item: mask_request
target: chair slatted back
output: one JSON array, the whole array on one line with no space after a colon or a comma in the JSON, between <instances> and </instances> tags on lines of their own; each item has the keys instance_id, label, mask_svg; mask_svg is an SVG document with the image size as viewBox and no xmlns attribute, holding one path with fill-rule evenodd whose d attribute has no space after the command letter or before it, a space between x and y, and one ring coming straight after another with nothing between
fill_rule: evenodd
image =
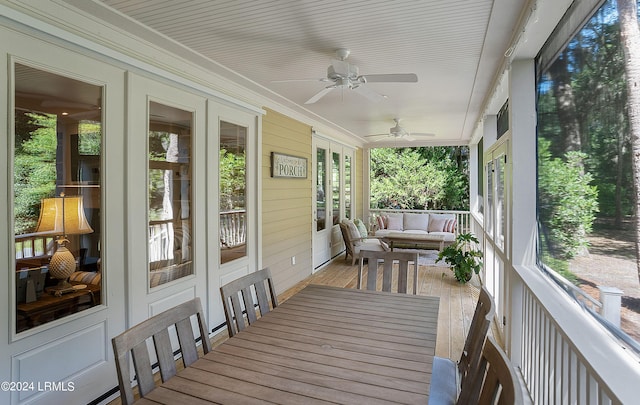
<instances>
[{"instance_id":1,"label":"chair slatted back","mask_svg":"<svg viewBox=\"0 0 640 405\"><path fill-rule=\"evenodd\" d=\"M470 327L465 343L461 357L458 363L458 371L461 378L461 383L463 383L468 374L470 369L475 366L480 357L484 343L487 337L489 329L495 315L495 304L491 296L486 288L482 287L480 290L479 296Z\"/></svg>"},{"instance_id":2,"label":"chair slatted back","mask_svg":"<svg viewBox=\"0 0 640 405\"><path fill-rule=\"evenodd\" d=\"M397 287L396 291L400 293L408 293L408 275L412 264L413 267L413 294L417 294L417 283L418 253L411 252L385 251L374 251L362 250L360 253L357 286L358 289L362 288L362 282L365 266L364 261L367 260L366 269L367 280L366 281L366 289L374 291L377 290L377 280L380 263L382 267L382 285L381 290L388 292L393 291L393 266L396 261L398 265Z\"/></svg>"},{"instance_id":3,"label":"chair slatted back","mask_svg":"<svg viewBox=\"0 0 640 405\"><path fill-rule=\"evenodd\" d=\"M471 403L483 405L487 404L510 405L523 403L523 394L514 368L505 353L490 336L486 341L476 368L473 372L473 377L463 386L457 404L469 404Z\"/></svg>"},{"instance_id":4,"label":"chair slatted back","mask_svg":"<svg viewBox=\"0 0 640 405\"><path fill-rule=\"evenodd\" d=\"M246 315L249 326L258 319L255 309L257 303L260 314L262 316L278 305L277 299L271 275L269 268L265 268L232 281L220 288L228 328L229 336L233 336L240 331L244 330L246 326L244 319L243 308ZM255 291L256 304L255 300L251 290ZM270 306L269 298L271 302Z\"/></svg>"},{"instance_id":5,"label":"chair slatted back","mask_svg":"<svg viewBox=\"0 0 640 405\"><path fill-rule=\"evenodd\" d=\"M152 317L129 329L112 339L122 403L126 405L133 403L134 397L132 386L132 376L129 367L129 352L132 357L136 379L138 384L140 396L143 397L154 389L155 385L148 342L154 347L162 381L164 382L176 374L176 366L170 337L169 328L174 325L177 334L183 361L185 367L189 366L198 359L196 343L190 316L196 316L204 354L208 353L211 348L206 322L199 297L186 302Z\"/></svg>"}]
</instances>

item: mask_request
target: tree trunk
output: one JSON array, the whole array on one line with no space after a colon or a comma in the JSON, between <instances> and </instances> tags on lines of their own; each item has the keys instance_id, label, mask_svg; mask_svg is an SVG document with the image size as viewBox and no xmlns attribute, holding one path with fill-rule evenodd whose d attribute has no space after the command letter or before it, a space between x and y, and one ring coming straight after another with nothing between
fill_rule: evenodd
<instances>
[{"instance_id":1,"label":"tree trunk","mask_svg":"<svg viewBox=\"0 0 640 405\"><path fill-rule=\"evenodd\" d=\"M553 81L553 88L555 96L559 123L565 135L564 137L565 143L563 146L563 152L576 151L581 151L582 142L581 141L581 134L574 94L569 71L567 59L569 58L569 51L565 50L562 55L552 66L549 72Z\"/></svg>"},{"instance_id":2,"label":"tree trunk","mask_svg":"<svg viewBox=\"0 0 640 405\"><path fill-rule=\"evenodd\" d=\"M636 0L617 0L617 4L620 22L621 38L625 56L625 67L626 83L628 92L627 99L627 111L630 129L632 153L632 160L635 203L636 247L636 259L639 281L640 279L640 29L638 25Z\"/></svg>"}]
</instances>

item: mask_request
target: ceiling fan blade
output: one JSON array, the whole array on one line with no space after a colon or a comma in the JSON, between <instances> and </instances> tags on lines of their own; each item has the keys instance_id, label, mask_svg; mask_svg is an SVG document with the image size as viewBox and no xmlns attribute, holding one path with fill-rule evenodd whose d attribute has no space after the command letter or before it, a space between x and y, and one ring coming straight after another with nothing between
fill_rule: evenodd
<instances>
[{"instance_id":1,"label":"ceiling fan blade","mask_svg":"<svg viewBox=\"0 0 640 405\"><path fill-rule=\"evenodd\" d=\"M330 86L325 88L306 101L305 104L312 104L318 101L336 87L334 86Z\"/></svg>"},{"instance_id":2,"label":"ceiling fan blade","mask_svg":"<svg viewBox=\"0 0 640 405\"><path fill-rule=\"evenodd\" d=\"M381 74L363 75L364 79L369 83L392 82L399 82L414 83L418 81L417 75L412 73L408 73L406 74Z\"/></svg>"},{"instance_id":3,"label":"ceiling fan blade","mask_svg":"<svg viewBox=\"0 0 640 405\"><path fill-rule=\"evenodd\" d=\"M379 102L385 99L386 97L370 89L364 85L360 85L358 86L353 88L353 92L354 91L364 96L372 101L377 102Z\"/></svg>"},{"instance_id":4,"label":"ceiling fan blade","mask_svg":"<svg viewBox=\"0 0 640 405\"><path fill-rule=\"evenodd\" d=\"M277 83L298 82L327 82L330 80L327 78L310 78L306 79L294 79L274 80L270 82L272 83Z\"/></svg>"},{"instance_id":5,"label":"ceiling fan blade","mask_svg":"<svg viewBox=\"0 0 640 405\"><path fill-rule=\"evenodd\" d=\"M384 140L391 137L390 136L388 133L384 133L386 134L381 134L365 135L364 137L371 141L376 142Z\"/></svg>"}]
</instances>

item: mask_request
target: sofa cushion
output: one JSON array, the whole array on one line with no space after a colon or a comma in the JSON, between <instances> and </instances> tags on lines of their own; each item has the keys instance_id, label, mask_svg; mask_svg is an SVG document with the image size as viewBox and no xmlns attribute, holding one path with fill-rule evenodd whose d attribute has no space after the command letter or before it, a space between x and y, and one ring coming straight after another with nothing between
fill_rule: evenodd
<instances>
[{"instance_id":1,"label":"sofa cushion","mask_svg":"<svg viewBox=\"0 0 640 405\"><path fill-rule=\"evenodd\" d=\"M386 229L387 217L381 215L376 217L377 225L377 227L379 230Z\"/></svg>"},{"instance_id":2,"label":"sofa cushion","mask_svg":"<svg viewBox=\"0 0 640 405\"><path fill-rule=\"evenodd\" d=\"M429 219L429 215L427 214L409 213L405 213L403 217L403 230L418 230L425 231L428 229Z\"/></svg>"},{"instance_id":3,"label":"sofa cushion","mask_svg":"<svg viewBox=\"0 0 640 405\"><path fill-rule=\"evenodd\" d=\"M371 238L370 239L366 239L361 242L358 246L355 246L355 252L357 255L360 251L364 250L377 251L384 251L385 249L383 244L379 239Z\"/></svg>"},{"instance_id":4,"label":"sofa cushion","mask_svg":"<svg viewBox=\"0 0 640 405\"><path fill-rule=\"evenodd\" d=\"M403 214L390 214L388 215L387 224L387 229L392 230L398 231L402 231L404 229L403 226Z\"/></svg>"}]
</instances>

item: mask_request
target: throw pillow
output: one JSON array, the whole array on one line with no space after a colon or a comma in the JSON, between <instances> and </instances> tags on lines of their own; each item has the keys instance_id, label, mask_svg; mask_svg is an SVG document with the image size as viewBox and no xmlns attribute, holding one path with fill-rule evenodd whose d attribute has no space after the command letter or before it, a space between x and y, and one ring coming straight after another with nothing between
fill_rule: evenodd
<instances>
[{"instance_id":1,"label":"throw pillow","mask_svg":"<svg viewBox=\"0 0 640 405\"><path fill-rule=\"evenodd\" d=\"M361 238L365 238L368 236L368 232L365 225L361 220L356 218L355 220L354 218L354 223L356 226L359 232Z\"/></svg>"},{"instance_id":2,"label":"throw pillow","mask_svg":"<svg viewBox=\"0 0 640 405\"><path fill-rule=\"evenodd\" d=\"M355 241L361 237L359 232L353 221L348 220L350 221L347 221L347 225L349 230L350 238L353 240L351 241Z\"/></svg>"},{"instance_id":3,"label":"throw pillow","mask_svg":"<svg viewBox=\"0 0 640 405\"><path fill-rule=\"evenodd\" d=\"M445 224L447 220L446 218L431 218L429 222L428 231L429 232L443 232Z\"/></svg>"},{"instance_id":4,"label":"throw pillow","mask_svg":"<svg viewBox=\"0 0 640 405\"><path fill-rule=\"evenodd\" d=\"M377 224L377 228L380 229L386 229L386 217L381 215L376 217Z\"/></svg>"},{"instance_id":5,"label":"throw pillow","mask_svg":"<svg viewBox=\"0 0 640 405\"><path fill-rule=\"evenodd\" d=\"M391 230L395 230L402 231L403 229L403 215L401 214L390 214L388 217L387 229Z\"/></svg>"},{"instance_id":6,"label":"throw pillow","mask_svg":"<svg viewBox=\"0 0 640 405\"><path fill-rule=\"evenodd\" d=\"M457 221L454 219L448 219L446 223L444 228L444 232L447 232L454 233L455 231Z\"/></svg>"}]
</instances>

